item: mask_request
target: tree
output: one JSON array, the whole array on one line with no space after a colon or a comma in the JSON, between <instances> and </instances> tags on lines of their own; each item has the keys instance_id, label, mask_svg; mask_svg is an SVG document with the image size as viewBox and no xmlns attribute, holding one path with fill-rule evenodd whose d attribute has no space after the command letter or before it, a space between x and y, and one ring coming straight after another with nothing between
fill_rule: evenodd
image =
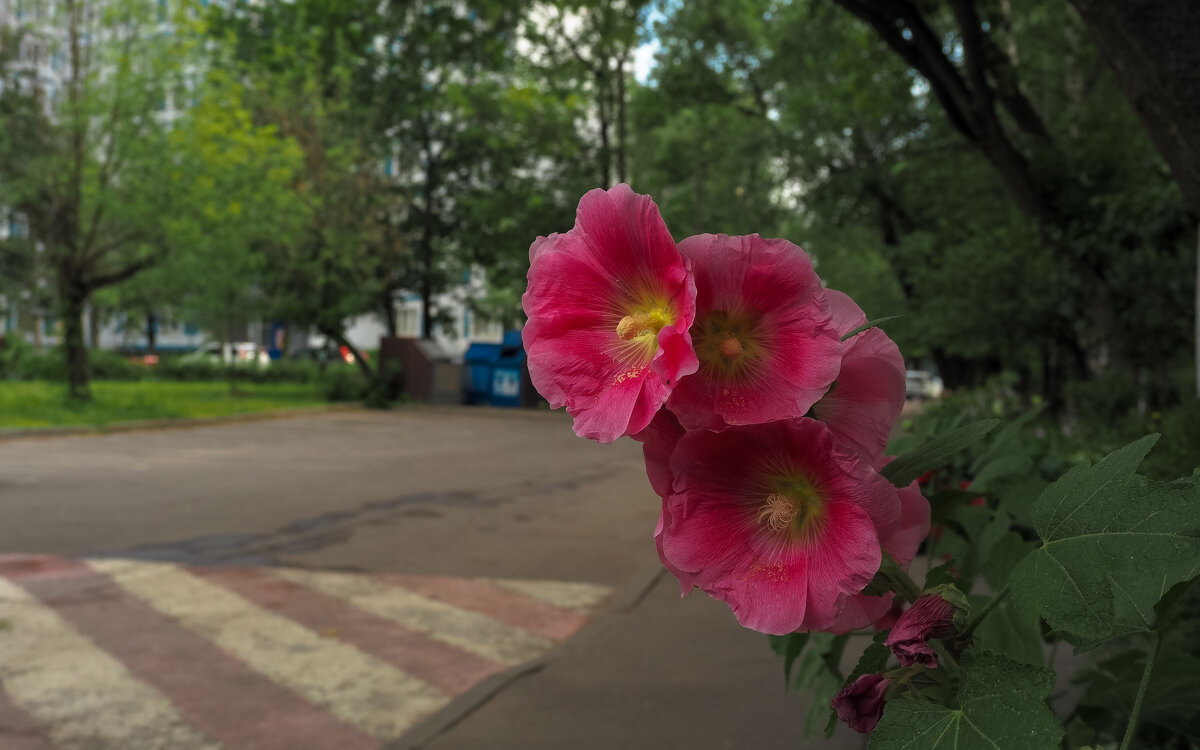
<instances>
[{"instance_id":1,"label":"tree","mask_svg":"<svg viewBox=\"0 0 1200 750\"><path fill-rule=\"evenodd\" d=\"M54 275L63 323L63 337L71 397L90 399L87 349L84 344L83 313L93 292L128 280L162 259L161 218L172 210L172 195L161 182L161 166L169 161L169 121L164 109L171 94L185 89L182 63L190 44L181 35L158 33L158 5L144 0L115 0L102 6L67 0L47 9L53 23L65 31L61 46L53 34L39 40L65 59L64 92L53 98L50 92L38 92L51 113L42 132L26 133L14 146L21 156L5 175L11 204L28 218L32 238L42 246Z\"/></svg>"},{"instance_id":2,"label":"tree","mask_svg":"<svg viewBox=\"0 0 1200 750\"><path fill-rule=\"evenodd\" d=\"M178 193L177 210L163 218L162 240L172 250L160 264L119 287L120 308L146 316L148 344L153 348L153 322L170 315L190 321L226 340L237 326L269 312L262 284L268 256L264 248L292 242L308 218L308 207L296 184L303 156L296 142L280 137L275 125L255 125L244 104L245 90L220 70L210 71L194 93L196 98L168 135L174 158L166 174L173 192Z\"/></svg>"},{"instance_id":3,"label":"tree","mask_svg":"<svg viewBox=\"0 0 1200 750\"><path fill-rule=\"evenodd\" d=\"M258 125L275 125L281 135L296 142L303 156L298 185L305 201L306 222L295 237L265 244L262 283L271 310L294 323L317 330L330 340L351 350L365 375L373 376L369 363L346 337L346 320L373 310L381 277L380 263L387 261L373 252L384 240L378 201L383 189L380 165L371 149L369 47L374 43L378 5L362 1L305 0L236 6L227 11L212 7L207 32L219 42L212 65L225 70L245 87L249 108Z\"/></svg>"},{"instance_id":4,"label":"tree","mask_svg":"<svg viewBox=\"0 0 1200 750\"><path fill-rule=\"evenodd\" d=\"M902 3L862 3L877 11L910 8L926 30L899 27L890 45L880 29L825 3L748 0L738 3L693 3L675 8L657 28L663 48L645 106L668 113L704 107L724 117L720 138L737 132L735 112L757 127L763 149L720 164L721 150L706 151L703 139L669 127L663 134L680 140L663 165L705 189L760 164L758 184L773 186L753 204L784 209L770 231L801 240L833 287L859 285L862 266L874 269L868 287L895 310L897 289L903 294L905 318L888 325L909 351L931 353L948 381L966 385L1005 365L1061 397L1065 380L1112 369L1142 372L1163 398L1170 398L1162 361L1173 359L1185 336L1177 314L1187 299L1186 211L1095 49L1082 40L1080 23L1061 5L1022 3L980 4L989 24L977 47L1010 60L988 61L980 89L952 9ZM945 78L946 108L916 62ZM705 215L712 220L733 202L726 192ZM657 143L643 152L651 159L664 150ZM673 228L686 221L666 213ZM896 285L884 278L885 260ZM1147 284L1161 291L1147 297Z\"/></svg>"}]
</instances>

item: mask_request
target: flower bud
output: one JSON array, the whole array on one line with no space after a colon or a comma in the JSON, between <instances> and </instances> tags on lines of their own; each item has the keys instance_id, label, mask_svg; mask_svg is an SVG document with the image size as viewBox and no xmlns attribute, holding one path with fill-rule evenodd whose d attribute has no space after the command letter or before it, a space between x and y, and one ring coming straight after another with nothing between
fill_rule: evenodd
<instances>
[{"instance_id":1,"label":"flower bud","mask_svg":"<svg viewBox=\"0 0 1200 750\"><path fill-rule=\"evenodd\" d=\"M938 666L936 651L928 645L928 640L947 638L956 632L956 619L961 619L961 613L965 612L965 597L953 587L940 587L938 592L920 597L902 614L893 627L885 642L903 666L918 664L932 669Z\"/></svg>"},{"instance_id":2,"label":"flower bud","mask_svg":"<svg viewBox=\"0 0 1200 750\"><path fill-rule=\"evenodd\" d=\"M831 706L841 720L853 729L861 733L870 733L878 723L884 710L885 694L892 681L881 674L867 674L860 677L841 691L831 702Z\"/></svg>"}]
</instances>

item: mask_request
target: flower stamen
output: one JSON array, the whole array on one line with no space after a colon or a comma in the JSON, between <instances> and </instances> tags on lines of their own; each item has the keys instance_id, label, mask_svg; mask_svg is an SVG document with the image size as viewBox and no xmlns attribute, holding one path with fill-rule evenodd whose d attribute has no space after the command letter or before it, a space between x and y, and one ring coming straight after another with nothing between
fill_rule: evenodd
<instances>
[{"instance_id":1,"label":"flower stamen","mask_svg":"<svg viewBox=\"0 0 1200 750\"><path fill-rule=\"evenodd\" d=\"M787 530L801 513L800 503L790 496L779 493L771 493L767 498L765 504L758 513L757 520L767 526L772 532L781 533Z\"/></svg>"},{"instance_id":2,"label":"flower stamen","mask_svg":"<svg viewBox=\"0 0 1200 750\"><path fill-rule=\"evenodd\" d=\"M656 309L648 312L644 310L639 310L623 317L619 322L616 328L616 332L619 338L626 342L647 334L657 335L660 330L671 322L669 317L664 311Z\"/></svg>"}]
</instances>

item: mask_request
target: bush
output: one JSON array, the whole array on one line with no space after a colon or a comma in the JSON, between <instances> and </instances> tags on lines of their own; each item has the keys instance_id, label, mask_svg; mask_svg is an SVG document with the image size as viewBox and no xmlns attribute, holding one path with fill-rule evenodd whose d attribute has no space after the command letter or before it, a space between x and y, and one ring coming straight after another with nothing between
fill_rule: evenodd
<instances>
[{"instance_id":1,"label":"bush","mask_svg":"<svg viewBox=\"0 0 1200 750\"><path fill-rule=\"evenodd\" d=\"M149 367L135 363L125 356L116 352L107 350L90 350L89 355L89 365L92 378L99 380L130 381L139 381L149 376L153 372ZM65 359L61 349L56 349L54 353L64 360L65 369Z\"/></svg>"},{"instance_id":2,"label":"bush","mask_svg":"<svg viewBox=\"0 0 1200 750\"><path fill-rule=\"evenodd\" d=\"M371 388L371 384L368 380L357 368L345 367L332 367L320 379L320 391L325 399L332 402L344 402L365 400Z\"/></svg>"}]
</instances>

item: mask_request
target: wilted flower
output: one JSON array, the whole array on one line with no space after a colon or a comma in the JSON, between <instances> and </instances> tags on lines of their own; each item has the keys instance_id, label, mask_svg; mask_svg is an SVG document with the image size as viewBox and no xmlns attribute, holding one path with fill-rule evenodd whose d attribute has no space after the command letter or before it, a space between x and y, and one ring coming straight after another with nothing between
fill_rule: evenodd
<instances>
[{"instance_id":1,"label":"wilted flower","mask_svg":"<svg viewBox=\"0 0 1200 750\"><path fill-rule=\"evenodd\" d=\"M704 234L683 239L678 248L692 264L697 291L695 324L691 333L699 360L699 371L683 379L671 394L668 405L686 429L720 429L728 425L742 425L803 416L826 391L839 370L841 345L832 323L825 293L806 253L787 240Z\"/></svg>"},{"instance_id":2,"label":"wilted flower","mask_svg":"<svg viewBox=\"0 0 1200 750\"><path fill-rule=\"evenodd\" d=\"M742 625L771 634L830 629L848 599L862 591L880 567L881 555L879 539L893 534L901 521L901 504L895 489L858 456L837 443L825 425L813 419L799 418L712 432L704 430L689 432L680 438L668 460L672 491L664 500L658 543L665 564L679 579L685 593L694 586L729 604Z\"/></svg>"},{"instance_id":3,"label":"wilted flower","mask_svg":"<svg viewBox=\"0 0 1200 750\"><path fill-rule=\"evenodd\" d=\"M892 681L881 674L867 674L860 677L837 694L831 702L831 706L841 720L853 729L861 733L871 733L881 719L884 709L886 692Z\"/></svg>"},{"instance_id":4,"label":"wilted flower","mask_svg":"<svg viewBox=\"0 0 1200 750\"><path fill-rule=\"evenodd\" d=\"M930 594L919 598L901 615L884 642L904 667L919 664L928 668L936 668L938 664L937 652L927 644L930 639L947 638L955 633L954 620L956 606L939 594Z\"/></svg>"},{"instance_id":5,"label":"wilted flower","mask_svg":"<svg viewBox=\"0 0 1200 750\"><path fill-rule=\"evenodd\" d=\"M609 190L591 190L579 202L575 227L567 233L538 238L530 248L529 286L521 301L529 319L522 333L533 384L554 408L566 406L578 435L606 442L644 429L667 398L678 379L696 371L697 362L689 333L695 310L695 287L689 272L653 201L621 184Z\"/></svg>"}]
</instances>

